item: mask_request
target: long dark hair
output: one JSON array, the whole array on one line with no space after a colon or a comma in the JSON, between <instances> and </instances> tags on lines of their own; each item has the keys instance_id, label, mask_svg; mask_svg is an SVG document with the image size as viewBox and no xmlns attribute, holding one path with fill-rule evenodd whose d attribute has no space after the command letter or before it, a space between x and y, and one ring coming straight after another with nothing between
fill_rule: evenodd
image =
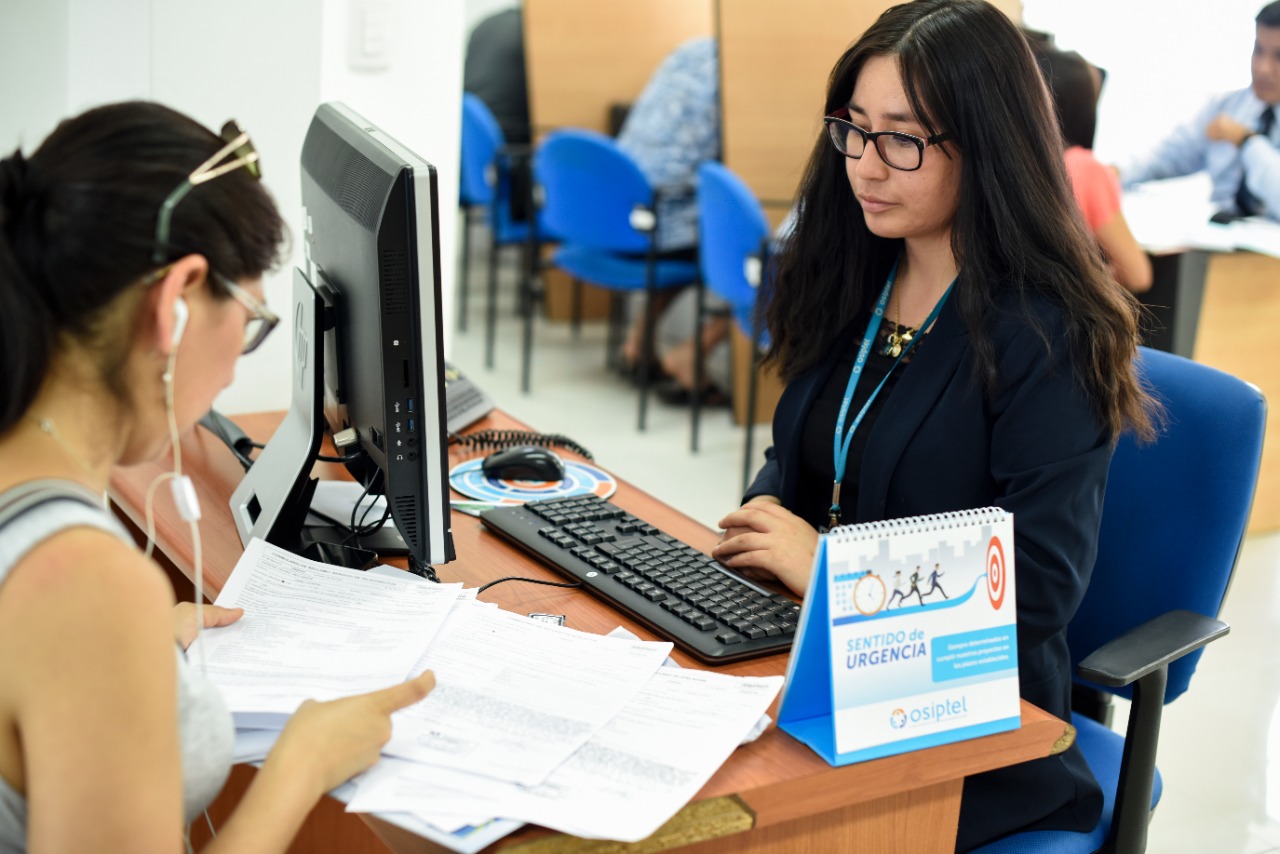
<instances>
[{"instance_id":1,"label":"long dark hair","mask_svg":"<svg viewBox=\"0 0 1280 854\"><path fill-rule=\"evenodd\" d=\"M224 145L218 136L186 116L155 103L129 102L96 108L61 123L28 160L20 151L0 161L0 372L5 378L0 391L0 434L8 430L26 412L44 380L60 342L69 338L93 353L104 384L120 399L125 398L120 378L133 321L113 311L143 277L160 266L152 258L159 206L190 172ZM195 188L173 209L167 261L195 252L206 257L212 270L233 280L260 275L276 263L285 225L266 189L241 168Z\"/></svg>"},{"instance_id":2,"label":"long dark hair","mask_svg":"<svg viewBox=\"0 0 1280 854\"><path fill-rule=\"evenodd\" d=\"M952 298L971 336L979 382L990 392L995 386L998 371L987 323L998 301L1011 294L1034 324L1026 299L1035 293L1059 307L1065 320L1068 353L1075 372L1098 417L1115 435L1128 426L1142 436L1152 435L1150 400L1138 384L1131 365L1138 339L1138 305L1111 279L1079 215L1063 164L1061 137L1045 89L1025 37L1000 11L980 0L919 0L889 8L838 61L829 78L824 112L830 114L846 104L862 68L871 57L896 56L908 100L926 134L951 133L943 153L961 157L961 182L951 241L961 276ZM789 379L824 359L839 332L861 311L867 311L903 243L871 234L846 178L844 159L823 135L815 143L800 186L795 230L775 258L774 283L765 311L772 342L769 357Z\"/></svg>"},{"instance_id":3,"label":"long dark hair","mask_svg":"<svg viewBox=\"0 0 1280 854\"><path fill-rule=\"evenodd\" d=\"M1078 146L1092 150L1096 133L1097 102L1099 93L1090 64L1078 53L1060 51L1052 47L1038 47L1033 45L1037 60L1054 102L1059 123L1066 146Z\"/></svg>"}]
</instances>

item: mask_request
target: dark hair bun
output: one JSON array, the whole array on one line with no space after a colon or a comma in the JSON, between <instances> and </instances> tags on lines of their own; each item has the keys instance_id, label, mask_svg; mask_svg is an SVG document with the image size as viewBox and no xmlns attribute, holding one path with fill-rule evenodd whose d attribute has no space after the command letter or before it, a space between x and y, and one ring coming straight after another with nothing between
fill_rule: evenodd
<instances>
[{"instance_id":1,"label":"dark hair bun","mask_svg":"<svg viewBox=\"0 0 1280 854\"><path fill-rule=\"evenodd\" d=\"M0 223L7 227L14 212L21 210L23 198L27 189L29 173L28 163L20 151L16 151L10 156L0 160Z\"/></svg>"}]
</instances>

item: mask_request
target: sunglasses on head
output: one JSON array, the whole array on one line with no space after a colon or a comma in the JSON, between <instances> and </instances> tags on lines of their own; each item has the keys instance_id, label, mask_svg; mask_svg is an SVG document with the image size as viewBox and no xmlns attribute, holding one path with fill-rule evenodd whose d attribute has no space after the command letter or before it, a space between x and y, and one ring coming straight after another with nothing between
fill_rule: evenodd
<instances>
[{"instance_id":1,"label":"sunglasses on head","mask_svg":"<svg viewBox=\"0 0 1280 854\"><path fill-rule=\"evenodd\" d=\"M220 136L226 143L209 158L194 169L164 200L159 211L153 251L153 263L160 264L166 260L169 250L169 239L173 210L186 195L195 187L241 168L245 169L255 179L261 179L260 157L247 133L242 130L234 120L230 120L223 125Z\"/></svg>"}]
</instances>

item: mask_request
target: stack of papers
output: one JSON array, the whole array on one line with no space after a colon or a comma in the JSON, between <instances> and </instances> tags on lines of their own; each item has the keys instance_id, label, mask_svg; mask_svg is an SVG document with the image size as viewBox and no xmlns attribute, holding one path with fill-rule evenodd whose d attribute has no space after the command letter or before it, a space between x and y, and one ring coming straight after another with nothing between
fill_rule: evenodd
<instances>
[{"instance_id":1,"label":"stack of papers","mask_svg":"<svg viewBox=\"0 0 1280 854\"><path fill-rule=\"evenodd\" d=\"M1260 216L1249 217L1226 224L1211 223L1210 218L1215 212L1209 200L1211 189L1207 174L1202 172L1188 177L1156 181L1140 185L1125 192L1122 201L1123 213L1137 241L1149 252L1190 249L1224 252L1240 249L1280 257L1280 223Z\"/></svg>"},{"instance_id":2,"label":"stack of papers","mask_svg":"<svg viewBox=\"0 0 1280 854\"><path fill-rule=\"evenodd\" d=\"M307 698L326 700L385 687L431 669L437 686L424 701L393 715L393 734L378 765L334 794L348 801L348 811L373 813L457 851L475 851L528 821L582 837L635 841L647 837L680 809L752 731L781 688L782 677L748 678L664 666L672 644L590 634L529 619L482 603L458 584L433 584L398 570L353 571L313 563L257 540L251 542L216 603L245 609L245 617L231 626L205 631L188 654L222 690L237 722L237 761L261 761L290 714Z\"/></svg>"}]
</instances>

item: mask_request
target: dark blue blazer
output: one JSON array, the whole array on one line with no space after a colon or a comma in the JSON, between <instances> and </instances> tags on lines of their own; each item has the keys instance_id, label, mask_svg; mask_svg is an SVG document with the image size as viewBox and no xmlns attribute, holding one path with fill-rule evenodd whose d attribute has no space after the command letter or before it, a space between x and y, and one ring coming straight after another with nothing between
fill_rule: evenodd
<instances>
[{"instance_id":1,"label":"dark blue blazer","mask_svg":"<svg viewBox=\"0 0 1280 854\"><path fill-rule=\"evenodd\" d=\"M999 376L990 397L975 378L973 342L951 299L906 366L870 431L858 483L856 521L861 522L997 505L1014 514L1019 665L1022 697L1061 718L1069 718L1071 675L1065 628L1082 599L1096 555L1097 536L1112 444L1071 372L1061 313L1044 301L1031 298L1026 311L1009 304L994 313L990 329ZM1077 747L1059 755L966 779L957 847L960 851L1022 828L1092 829L1100 816L1101 792ZM802 427L842 348L857 348L864 330L856 322L844 331L826 359L789 383L777 405L773 423L773 445L747 495L774 494L790 509L795 506Z\"/></svg>"}]
</instances>

